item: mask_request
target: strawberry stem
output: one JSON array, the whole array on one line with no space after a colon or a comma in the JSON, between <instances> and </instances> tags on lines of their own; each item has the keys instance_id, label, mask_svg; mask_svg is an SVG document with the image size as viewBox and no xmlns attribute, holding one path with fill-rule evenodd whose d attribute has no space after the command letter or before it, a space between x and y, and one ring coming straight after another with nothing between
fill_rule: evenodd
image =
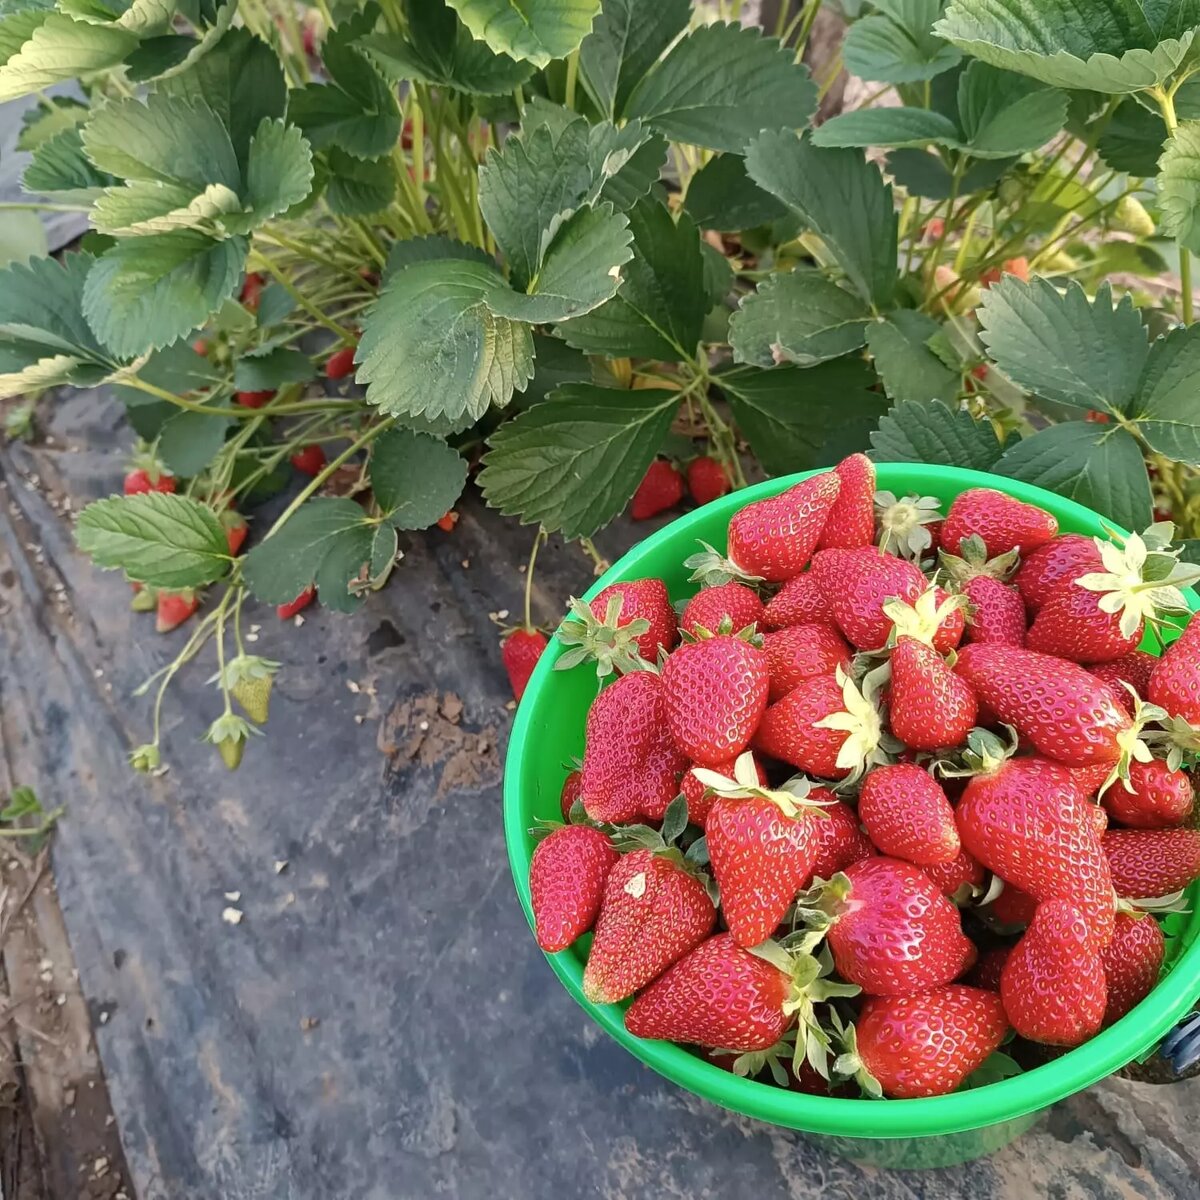
<instances>
[{"instance_id":1,"label":"strawberry stem","mask_svg":"<svg viewBox=\"0 0 1200 1200\"><path fill-rule=\"evenodd\" d=\"M526 632L533 632L534 628L531 619L532 586L536 561L540 547L548 536L544 527L540 524L535 535L526 570L526 575L524 589L524 623L523 627Z\"/></svg>"}]
</instances>

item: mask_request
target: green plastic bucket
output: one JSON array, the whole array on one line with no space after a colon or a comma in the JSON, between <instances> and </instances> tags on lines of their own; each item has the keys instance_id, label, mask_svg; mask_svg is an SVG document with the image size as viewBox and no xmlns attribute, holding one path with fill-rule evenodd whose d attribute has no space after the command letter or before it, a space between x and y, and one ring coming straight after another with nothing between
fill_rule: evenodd
<instances>
[{"instance_id":1,"label":"green plastic bucket","mask_svg":"<svg viewBox=\"0 0 1200 1200\"><path fill-rule=\"evenodd\" d=\"M805 1132L833 1153L893 1168L942 1167L992 1153L1029 1128L1050 1105L1084 1089L1150 1051L1200 997L1200 911L1168 917L1168 967L1155 991L1127 1016L1083 1046L1019 1076L949 1096L906 1100L869 1101L812 1096L737 1077L672 1043L634 1038L623 1026L624 1005L596 1005L585 999L580 988L588 939L547 958L563 985L596 1023L636 1057L667 1078L708 1101L767 1122ZM505 834L517 892L532 927L528 872L534 844L527 831L540 818L560 818L559 798L568 759L583 753L585 716L598 687L594 672L585 666L563 672L553 670L560 646L555 642L540 660L516 714L507 756L504 790ZM700 538L723 550L729 517L746 503L778 493L811 473L771 480L723 498L677 519L636 546L597 581L587 596L616 581L654 576L664 579L674 601L695 591L682 564ZM1040 488L966 469L914 464L879 464L878 487L900 494L933 495L946 502L969 487L990 486L1053 512L1063 531L1103 535L1101 519L1091 510ZM1200 893L1200 883L1192 888L1192 910ZM1200 600L1188 593L1193 610Z\"/></svg>"}]
</instances>

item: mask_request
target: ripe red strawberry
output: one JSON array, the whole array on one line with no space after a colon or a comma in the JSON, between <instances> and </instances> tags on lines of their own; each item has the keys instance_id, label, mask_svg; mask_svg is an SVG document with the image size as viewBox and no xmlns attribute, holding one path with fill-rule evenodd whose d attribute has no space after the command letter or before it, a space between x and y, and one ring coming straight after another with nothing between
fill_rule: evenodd
<instances>
[{"instance_id":1,"label":"ripe red strawberry","mask_svg":"<svg viewBox=\"0 0 1200 1200\"><path fill-rule=\"evenodd\" d=\"M912 749L930 751L958 745L975 725L978 713L978 705L972 688L961 676L956 674L933 648L912 637L900 636L891 655L890 720L892 732Z\"/></svg>"},{"instance_id":2,"label":"ripe red strawberry","mask_svg":"<svg viewBox=\"0 0 1200 1200\"><path fill-rule=\"evenodd\" d=\"M669 651L674 648L679 639L676 617L664 582L657 578L617 582L601 590L588 605L598 622L605 622L610 599L617 597L620 601L616 629L642 619L648 623L648 628L634 639L637 652L645 661L653 663L657 660L660 648Z\"/></svg>"},{"instance_id":3,"label":"ripe red strawberry","mask_svg":"<svg viewBox=\"0 0 1200 1200\"><path fill-rule=\"evenodd\" d=\"M290 462L294 469L308 476L315 477L325 468L327 460L325 452L321 445L313 443L302 447L295 453L290 456Z\"/></svg>"},{"instance_id":4,"label":"ripe red strawberry","mask_svg":"<svg viewBox=\"0 0 1200 1200\"><path fill-rule=\"evenodd\" d=\"M254 409L260 408L267 404L275 395L275 389L253 391L239 391L235 393L235 401L242 406Z\"/></svg>"},{"instance_id":5,"label":"ripe red strawberry","mask_svg":"<svg viewBox=\"0 0 1200 1200\"><path fill-rule=\"evenodd\" d=\"M458 523L460 514L454 510L449 510L440 517L436 523L437 527L446 533L452 533Z\"/></svg>"},{"instance_id":6,"label":"ripe red strawberry","mask_svg":"<svg viewBox=\"0 0 1200 1200\"><path fill-rule=\"evenodd\" d=\"M769 600L765 606L763 624L766 629L775 630L799 624L830 623L834 620L832 609L817 578L811 571L797 576L785 582L776 595Z\"/></svg>"},{"instance_id":7,"label":"ripe red strawberry","mask_svg":"<svg viewBox=\"0 0 1200 1200\"><path fill-rule=\"evenodd\" d=\"M813 861L813 878L828 880L836 873L844 870L852 864L875 854L875 849L870 840L860 827L859 819L854 810L841 801L827 803L835 799L833 793L823 788L817 788L809 793L809 800L827 802L819 809L812 823Z\"/></svg>"},{"instance_id":8,"label":"ripe red strawberry","mask_svg":"<svg viewBox=\"0 0 1200 1200\"><path fill-rule=\"evenodd\" d=\"M996 643L973 643L961 649L955 669L972 687L980 704L985 704L1002 721L1011 725L1042 754L1075 767L1101 761L1115 763L1127 750L1134 731L1131 720L1112 695L1111 689L1080 666L1055 657Z\"/></svg>"},{"instance_id":9,"label":"ripe red strawberry","mask_svg":"<svg viewBox=\"0 0 1200 1200\"><path fill-rule=\"evenodd\" d=\"M640 671L623 676L601 691L592 704L587 718L585 750L582 771L582 797L587 813L593 820L618 823L636 821L653 810L661 813L679 792L678 777L688 765L675 751L667 724L661 681L655 673Z\"/></svg>"},{"instance_id":10,"label":"ripe red strawberry","mask_svg":"<svg viewBox=\"0 0 1200 1200\"><path fill-rule=\"evenodd\" d=\"M126 473L123 483L123 491L125 495L142 494L153 491L170 494L175 492L177 484L174 476L140 467Z\"/></svg>"},{"instance_id":11,"label":"ripe red strawberry","mask_svg":"<svg viewBox=\"0 0 1200 1200\"><path fill-rule=\"evenodd\" d=\"M1077 787L1085 798L1094 798L1113 773L1113 765L1105 762L1101 762L1084 766L1068 768Z\"/></svg>"},{"instance_id":12,"label":"ripe red strawberry","mask_svg":"<svg viewBox=\"0 0 1200 1200\"><path fill-rule=\"evenodd\" d=\"M514 698L519 701L523 695L534 669L547 645L547 638L538 631L518 628L501 641L501 658L508 677Z\"/></svg>"},{"instance_id":13,"label":"ripe red strawberry","mask_svg":"<svg viewBox=\"0 0 1200 1200\"><path fill-rule=\"evenodd\" d=\"M1067 899L1085 915L1097 949L1111 939L1114 905L1112 882L1099 839L1087 815L1087 802L1080 794L1067 770L1043 758L1009 759L970 780L956 809L956 819L963 845L977 859L1004 880L1040 900Z\"/></svg>"},{"instance_id":14,"label":"ripe red strawberry","mask_svg":"<svg viewBox=\"0 0 1200 1200\"><path fill-rule=\"evenodd\" d=\"M777 1043L794 1018L784 1010L793 990L788 975L770 962L737 945L731 935L722 933L709 938L678 962L632 1003L625 1015L625 1027L636 1036L746 1052L765 1050Z\"/></svg>"},{"instance_id":15,"label":"ripe red strawberry","mask_svg":"<svg viewBox=\"0 0 1200 1200\"><path fill-rule=\"evenodd\" d=\"M277 606L277 614L280 619L285 620L292 618L311 604L316 596L316 588L311 585L306 588L291 602Z\"/></svg>"},{"instance_id":16,"label":"ripe red strawberry","mask_svg":"<svg viewBox=\"0 0 1200 1200\"><path fill-rule=\"evenodd\" d=\"M767 657L763 651L734 635L717 635L681 645L663 664L661 678L668 727L678 749L697 763L710 767L737 757L749 743L766 709L769 685Z\"/></svg>"},{"instance_id":17,"label":"ripe red strawberry","mask_svg":"<svg viewBox=\"0 0 1200 1200\"><path fill-rule=\"evenodd\" d=\"M1092 674L1109 684L1122 705L1130 715L1134 715L1134 701L1124 684L1130 685L1141 699L1147 699L1150 676L1160 660L1153 655L1141 650L1136 650L1107 662L1095 664L1089 668Z\"/></svg>"},{"instance_id":18,"label":"ripe red strawberry","mask_svg":"<svg viewBox=\"0 0 1200 1200\"><path fill-rule=\"evenodd\" d=\"M1102 838L1107 831L1109 822L1109 816L1107 810L1097 803L1088 803L1086 814L1097 837Z\"/></svg>"},{"instance_id":19,"label":"ripe red strawberry","mask_svg":"<svg viewBox=\"0 0 1200 1200\"><path fill-rule=\"evenodd\" d=\"M849 548L870 546L874 542L875 524L874 504L876 475L874 463L864 454L858 453L843 459L834 469L840 481L838 496L831 509L818 543L819 548Z\"/></svg>"},{"instance_id":20,"label":"ripe red strawberry","mask_svg":"<svg viewBox=\"0 0 1200 1200\"><path fill-rule=\"evenodd\" d=\"M1137 916L1122 912L1117 915L1112 942L1101 954L1107 984L1107 1001L1102 1024L1107 1027L1129 1012L1151 992L1157 983L1165 949L1164 937L1156 920L1150 915Z\"/></svg>"},{"instance_id":21,"label":"ripe red strawberry","mask_svg":"<svg viewBox=\"0 0 1200 1200\"><path fill-rule=\"evenodd\" d=\"M722 585L703 588L688 601L680 621L680 628L685 632L694 634L701 628L714 633L727 618L733 631L739 631L749 626L762 624L764 619L764 605L755 591L737 582L730 582Z\"/></svg>"},{"instance_id":22,"label":"ripe red strawberry","mask_svg":"<svg viewBox=\"0 0 1200 1200\"><path fill-rule=\"evenodd\" d=\"M536 940L544 951L552 953L564 950L595 923L608 874L619 858L606 834L588 825L567 825L553 831L538 844L532 856L529 872L530 895L535 921Z\"/></svg>"},{"instance_id":23,"label":"ripe red strawberry","mask_svg":"<svg viewBox=\"0 0 1200 1200\"><path fill-rule=\"evenodd\" d=\"M1014 580L1030 612L1035 613L1063 583L1071 581L1085 574L1101 570L1102 564L1100 553L1094 539L1076 534L1064 534L1026 556Z\"/></svg>"},{"instance_id":24,"label":"ripe red strawberry","mask_svg":"<svg viewBox=\"0 0 1200 1200\"><path fill-rule=\"evenodd\" d=\"M945 895L957 899L982 888L985 876L985 868L966 849L960 849L959 853L947 863L923 865L922 869L929 879L935 883Z\"/></svg>"},{"instance_id":25,"label":"ripe red strawberry","mask_svg":"<svg viewBox=\"0 0 1200 1200\"><path fill-rule=\"evenodd\" d=\"M981 955L973 968L964 977L968 985L997 993L1000 991L1002 971L1014 947L1010 946L999 946L986 951Z\"/></svg>"},{"instance_id":26,"label":"ripe red strawberry","mask_svg":"<svg viewBox=\"0 0 1200 1200\"><path fill-rule=\"evenodd\" d=\"M981 574L971 579L963 585L963 593L971 603L972 609L968 617L964 637L967 642L994 642L1017 646L1024 646L1026 631L1026 612L1024 602L1018 590L998 579Z\"/></svg>"},{"instance_id":27,"label":"ripe red strawberry","mask_svg":"<svg viewBox=\"0 0 1200 1200\"><path fill-rule=\"evenodd\" d=\"M244 278L239 297L241 304L249 311L256 312L259 306L261 293L266 282L263 276L257 272L250 272Z\"/></svg>"},{"instance_id":28,"label":"ripe red strawberry","mask_svg":"<svg viewBox=\"0 0 1200 1200\"><path fill-rule=\"evenodd\" d=\"M767 708L754 737L754 746L763 753L811 774L830 779L842 779L875 760L882 734L882 727L877 708L845 677L816 676L800 683L782 699Z\"/></svg>"},{"instance_id":29,"label":"ripe red strawberry","mask_svg":"<svg viewBox=\"0 0 1200 1200\"><path fill-rule=\"evenodd\" d=\"M903 763L877 767L868 774L859 795L858 814L875 846L884 854L922 866L949 863L957 857L961 849L954 813L943 790L927 771L913 764Z\"/></svg>"},{"instance_id":30,"label":"ripe red strawberry","mask_svg":"<svg viewBox=\"0 0 1200 1200\"><path fill-rule=\"evenodd\" d=\"M575 802L581 798L582 782L582 771L576 768L568 774L564 782L560 797L560 807L564 821L569 819L571 810Z\"/></svg>"},{"instance_id":31,"label":"ripe red strawberry","mask_svg":"<svg viewBox=\"0 0 1200 1200\"><path fill-rule=\"evenodd\" d=\"M694 459L686 466L686 477L688 490L697 505L704 505L727 494L731 488L730 479L721 464L716 460L708 456L701 456Z\"/></svg>"},{"instance_id":32,"label":"ripe red strawberry","mask_svg":"<svg viewBox=\"0 0 1200 1200\"><path fill-rule=\"evenodd\" d=\"M186 589L175 591L160 589L156 595L156 632L165 633L178 627L196 612L199 606L199 598L194 590Z\"/></svg>"},{"instance_id":33,"label":"ripe red strawberry","mask_svg":"<svg viewBox=\"0 0 1200 1200\"><path fill-rule=\"evenodd\" d=\"M1135 900L1163 897L1187 887L1200 876L1200 831L1190 829L1138 830L1111 830L1103 836L1102 845L1109 864L1113 885L1119 897Z\"/></svg>"},{"instance_id":34,"label":"ripe red strawberry","mask_svg":"<svg viewBox=\"0 0 1200 1200\"><path fill-rule=\"evenodd\" d=\"M808 564L840 489L840 481L834 472L826 472L807 479L776 496L749 504L734 515L729 524L728 557L742 575L772 582L783 582L800 574Z\"/></svg>"},{"instance_id":35,"label":"ripe red strawberry","mask_svg":"<svg viewBox=\"0 0 1200 1200\"><path fill-rule=\"evenodd\" d=\"M854 1030L853 1051L838 1060L837 1069L840 1073L856 1073L872 1093L877 1089L890 1098L912 1098L942 1095L953 1091L998 1048L1009 1027L1000 997L993 992L960 985L950 985L918 995L873 997L865 1001Z\"/></svg>"},{"instance_id":36,"label":"ripe red strawberry","mask_svg":"<svg viewBox=\"0 0 1200 1200\"><path fill-rule=\"evenodd\" d=\"M1025 644L1029 649L1086 664L1102 662L1126 655L1135 650L1143 635L1144 621L1138 620L1131 632L1122 632L1122 612L1106 612L1099 607L1103 593L1088 590L1073 582L1063 584L1044 601L1029 628Z\"/></svg>"},{"instance_id":37,"label":"ripe red strawberry","mask_svg":"<svg viewBox=\"0 0 1200 1200\"><path fill-rule=\"evenodd\" d=\"M780 699L802 681L817 675L833 675L838 667L848 668L850 661L850 650L839 633L832 625L822 623L791 626L766 634L763 640L763 647L767 657L770 685L769 700L773 702Z\"/></svg>"},{"instance_id":38,"label":"ripe red strawberry","mask_svg":"<svg viewBox=\"0 0 1200 1200\"><path fill-rule=\"evenodd\" d=\"M1053 516L1041 509L989 488L973 488L960 493L952 502L941 530L940 541L942 548L954 555L960 555L963 541L971 535L978 535L985 544L987 557L993 558L1015 548L1025 555L1050 541L1057 534L1057 522Z\"/></svg>"},{"instance_id":39,"label":"ripe red strawberry","mask_svg":"<svg viewBox=\"0 0 1200 1200\"><path fill-rule=\"evenodd\" d=\"M1011 884L1006 883L999 895L987 906L986 911L997 921L1006 926L1026 926L1032 921L1038 902L1034 897Z\"/></svg>"},{"instance_id":40,"label":"ripe red strawberry","mask_svg":"<svg viewBox=\"0 0 1200 1200\"><path fill-rule=\"evenodd\" d=\"M883 612L884 603L897 598L911 606L927 588L927 581L916 565L872 548L821 550L814 556L812 571L823 591L835 621L849 641L860 650L878 650L885 644L892 630L893 620Z\"/></svg>"},{"instance_id":41,"label":"ripe red strawberry","mask_svg":"<svg viewBox=\"0 0 1200 1200\"><path fill-rule=\"evenodd\" d=\"M1033 1042L1070 1047L1081 1044L1100 1030L1107 999L1103 965L1083 914L1068 901L1059 899L1040 902L1029 927L1009 957L1002 970L1000 996L1009 1019L1017 1033Z\"/></svg>"},{"instance_id":42,"label":"ripe red strawberry","mask_svg":"<svg viewBox=\"0 0 1200 1200\"><path fill-rule=\"evenodd\" d=\"M958 910L917 866L889 857L871 857L849 866L844 874L851 883L847 906L834 920L826 938L838 973L870 995L899 995L923 992L950 982L972 964L976 948L962 932Z\"/></svg>"},{"instance_id":43,"label":"ripe red strawberry","mask_svg":"<svg viewBox=\"0 0 1200 1200\"><path fill-rule=\"evenodd\" d=\"M1135 828L1162 829L1180 825L1191 814L1195 792L1188 774L1182 770L1173 770L1163 760L1155 759L1149 762L1134 761L1130 764L1128 785L1118 779L1104 792L1103 803L1113 821Z\"/></svg>"},{"instance_id":44,"label":"ripe red strawberry","mask_svg":"<svg viewBox=\"0 0 1200 1200\"><path fill-rule=\"evenodd\" d=\"M654 459L633 496L630 507L630 514L633 520L645 520L675 508L681 501L684 491L684 481L677 469L664 459Z\"/></svg>"},{"instance_id":45,"label":"ripe red strawberry","mask_svg":"<svg viewBox=\"0 0 1200 1200\"><path fill-rule=\"evenodd\" d=\"M688 802L688 822L704 829L713 804L717 797L715 792L696 775L695 766L685 771L680 784L680 790ZM730 778L734 777L735 759L710 768L717 774ZM768 781L767 776L760 763L755 760L754 764L759 784L765 787ZM816 789L814 795L818 791L824 795L824 789Z\"/></svg>"},{"instance_id":46,"label":"ripe red strawberry","mask_svg":"<svg viewBox=\"0 0 1200 1200\"><path fill-rule=\"evenodd\" d=\"M230 555L237 556L248 535L248 525L244 517L234 509L228 509L221 513L218 519L224 530Z\"/></svg>"},{"instance_id":47,"label":"ripe red strawberry","mask_svg":"<svg viewBox=\"0 0 1200 1200\"><path fill-rule=\"evenodd\" d=\"M583 978L583 994L594 1003L615 1003L639 990L704 940L715 923L716 911L702 882L670 857L645 848L625 854L609 873Z\"/></svg>"},{"instance_id":48,"label":"ripe red strawberry","mask_svg":"<svg viewBox=\"0 0 1200 1200\"><path fill-rule=\"evenodd\" d=\"M353 372L356 347L353 345L342 347L332 353L325 363L325 376L331 380L340 380Z\"/></svg>"},{"instance_id":49,"label":"ripe red strawberry","mask_svg":"<svg viewBox=\"0 0 1200 1200\"><path fill-rule=\"evenodd\" d=\"M1190 620L1182 635L1168 647L1153 670L1147 690L1147 696L1151 703L1165 709L1170 716L1181 718L1191 724L1200 724L1200 621Z\"/></svg>"}]
</instances>

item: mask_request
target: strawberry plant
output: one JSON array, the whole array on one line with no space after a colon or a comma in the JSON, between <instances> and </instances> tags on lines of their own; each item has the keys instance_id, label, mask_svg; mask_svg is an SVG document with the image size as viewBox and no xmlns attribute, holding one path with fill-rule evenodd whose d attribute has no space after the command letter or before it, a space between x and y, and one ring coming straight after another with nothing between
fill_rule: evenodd
<instances>
[{"instance_id":1,"label":"strawberry plant","mask_svg":"<svg viewBox=\"0 0 1200 1200\"><path fill-rule=\"evenodd\" d=\"M73 0L10 0L0 7L0 100L35 95L21 134L30 202L2 207L86 211L91 229L76 250L0 270L0 399L59 386L113 385L146 446L131 494L93 503L78 518L81 549L140 586L134 604L192 632L157 684L152 736L132 757L141 769L159 764L161 697L180 668L210 646L222 709L207 736L233 765L260 721L238 698L238 682L253 678L264 715L273 670L244 649L241 614L252 600L291 616L310 601L349 612L396 570L399 532L448 524L471 471L490 506L543 531L586 540L632 503L635 518L744 484L747 451L769 472L800 471L867 449L875 459L957 463L1044 485L1139 530L1165 509L1200 547L1200 406L1190 385L1200 354L1191 318L1200 131L1195 52L1200 3L1152 6L1139 0L1009 1L1003 14L984 0L865 4L845 34L845 67L877 87L867 102L813 127L819 99L833 77L801 62L820 0L783 2L774 31L739 27L736 2L694 6L682 0L396 0L298 6L291 0L126 1L86 10ZM896 545L927 549L937 517L915 498L891 498ZM870 524L870 483L860 463L857 516ZM516 647L538 649L528 611ZM270 519L257 506L286 490Z\"/></svg>"}]
</instances>

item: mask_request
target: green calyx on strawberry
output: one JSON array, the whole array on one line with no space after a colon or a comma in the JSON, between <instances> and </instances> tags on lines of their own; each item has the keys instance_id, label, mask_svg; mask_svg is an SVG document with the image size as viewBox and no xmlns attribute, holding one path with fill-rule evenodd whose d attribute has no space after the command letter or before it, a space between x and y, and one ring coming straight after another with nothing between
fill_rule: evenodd
<instances>
[{"instance_id":1,"label":"green calyx on strawberry","mask_svg":"<svg viewBox=\"0 0 1200 1200\"><path fill-rule=\"evenodd\" d=\"M963 612L969 607L969 602L961 595L941 593L944 598L939 601L939 588L931 586L919 595L913 604L909 604L897 598L885 602L882 611L893 623L893 629L888 639L888 646L893 648L901 637L911 637L931 647L944 639L948 622L956 613Z\"/></svg>"},{"instance_id":2,"label":"green calyx on strawberry","mask_svg":"<svg viewBox=\"0 0 1200 1200\"><path fill-rule=\"evenodd\" d=\"M731 799L759 798L767 800L776 805L785 816L794 818L804 809L825 807L836 801L810 795L817 787L803 775L794 776L777 789L761 786L753 754L747 750L735 760L733 779L723 775L716 771L701 767L692 768L697 779L720 798Z\"/></svg>"},{"instance_id":3,"label":"green calyx on strawberry","mask_svg":"<svg viewBox=\"0 0 1200 1200\"><path fill-rule=\"evenodd\" d=\"M715 880L701 869L707 861L707 848L703 838L695 839L685 852L679 843L688 826L688 809L686 796L679 794L668 805L659 830L644 824L626 825L587 821L609 835L614 849L623 855L638 850L645 850L683 870L704 885L714 905L719 902Z\"/></svg>"},{"instance_id":4,"label":"green calyx on strawberry","mask_svg":"<svg viewBox=\"0 0 1200 1200\"><path fill-rule=\"evenodd\" d=\"M159 746L155 743L146 743L135 748L129 755L129 761L132 769L140 773L149 773L158 769L161 764L161 756Z\"/></svg>"},{"instance_id":5,"label":"green calyx on strawberry","mask_svg":"<svg viewBox=\"0 0 1200 1200\"><path fill-rule=\"evenodd\" d=\"M706 588L720 586L733 582L755 585L765 582L762 576L749 573L730 558L721 554L711 544L697 539L703 549L684 560L683 566L692 571L688 582L695 582Z\"/></svg>"},{"instance_id":6,"label":"green calyx on strawberry","mask_svg":"<svg viewBox=\"0 0 1200 1200\"><path fill-rule=\"evenodd\" d=\"M986 545L980 536L973 534L963 540L958 556L943 549L939 555L939 563L952 585L961 586L973 579L981 576L1003 581L1009 580L1015 572L1019 564L1019 554L1016 548L989 559Z\"/></svg>"},{"instance_id":7,"label":"green calyx on strawberry","mask_svg":"<svg viewBox=\"0 0 1200 1200\"><path fill-rule=\"evenodd\" d=\"M651 622L643 617L621 623L622 597L613 594L608 600L603 620L598 618L585 601L572 597L567 604L572 617L556 633L556 639L570 648L555 661L555 669L566 670L590 660L595 660L597 677L602 679L614 673L628 674L633 671L655 669L639 654L638 639L651 630Z\"/></svg>"},{"instance_id":8,"label":"green calyx on strawberry","mask_svg":"<svg viewBox=\"0 0 1200 1200\"><path fill-rule=\"evenodd\" d=\"M833 1071L839 1077L851 1080L858 1085L866 1096L880 1100L883 1096L882 1086L874 1074L867 1068L858 1052L856 1027L852 1024L844 1024L835 1010L832 1021L839 1052L833 1063Z\"/></svg>"},{"instance_id":9,"label":"green calyx on strawberry","mask_svg":"<svg viewBox=\"0 0 1200 1200\"><path fill-rule=\"evenodd\" d=\"M1154 706L1145 705L1142 709L1143 713L1152 706L1160 715L1153 718L1160 728L1153 730L1143 730L1141 740L1160 753L1171 770L1191 769L1200 764L1200 728L1181 717L1167 715L1165 711Z\"/></svg>"},{"instance_id":10,"label":"green calyx on strawberry","mask_svg":"<svg viewBox=\"0 0 1200 1200\"><path fill-rule=\"evenodd\" d=\"M235 699L249 717L257 724L264 724L268 718L270 698L274 676L281 664L275 661L254 655L239 654L226 664L223 672L219 672L210 682L216 682Z\"/></svg>"},{"instance_id":11,"label":"green calyx on strawberry","mask_svg":"<svg viewBox=\"0 0 1200 1200\"><path fill-rule=\"evenodd\" d=\"M920 497L913 495L898 498L890 491L881 490L875 493L875 508L879 534L879 548L907 559L918 560L933 548L933 535L930 526L942 520L941 503L936 497Z\"/></svg>"},{"instance_id":12,"label":"green calyx on strawberry","mask_svg":"<svg viewBox=\"0 0 1200 1200\"><path fill-rule=\"evenodd\" d=\"M845 733L846 737L837 752L836 767L847 772L842 785L847 786L856 782L870 766L889 761L896 744L884 731L878 701L882 678L873 672L864 677L861 688L839 666L834 675L842 690L843 710L829 714L815 723L815 727Z\"/></svg>"},{"instance_id":13,"label":"green calyx on strawberry","mask_svg":"<svg viewBox=\"0 0 1200 1200\"><path fill-rule=\"evenodd\" d=\"M241 717L231 712L225 712L215 720L206 732L203 740L215 745L228 770L236 770L242 759L246 743L252 735L261 735L261 731Z\"/></svg>"}]
</instances>

